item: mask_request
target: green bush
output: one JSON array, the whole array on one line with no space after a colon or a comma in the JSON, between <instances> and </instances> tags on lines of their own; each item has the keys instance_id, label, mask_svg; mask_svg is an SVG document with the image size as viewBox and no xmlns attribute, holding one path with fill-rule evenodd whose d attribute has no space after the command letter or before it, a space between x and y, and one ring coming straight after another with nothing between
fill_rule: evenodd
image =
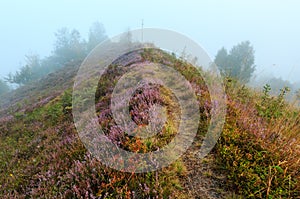
<instances>
[{"instance_id":1,"label":"green bush","mask_svg":"<svg viewBox=\"0 0 300 199\"><path fill-rule=\"evenodd\" d=\"M261 96L261 100L257 103L256 107L258 111L259 116L266 118L269 120L271 119L275 119L281 117L283 114L284 108L286 104L285 101L285 97L290 90L288 87L286 87L280 90L280 94L279 95L275 97L270 95L271 87L269 84L266 84L263 89L263 95Z\"/></svg>"}]
</instances>

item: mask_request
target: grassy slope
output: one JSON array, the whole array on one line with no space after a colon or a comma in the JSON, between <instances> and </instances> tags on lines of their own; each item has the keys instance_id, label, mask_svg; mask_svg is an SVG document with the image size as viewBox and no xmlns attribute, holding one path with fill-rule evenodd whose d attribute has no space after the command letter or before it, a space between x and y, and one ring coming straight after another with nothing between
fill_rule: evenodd
<instances>
[{"instance_id":1,"label":"grassy slope","mask_svg":"<svg viewBox=\"0 0 300 199\"><path fill-rule=\"evenodd\" d=\"M167 168L154 172L142 174L134 174L118 172L107 168L89 154L80 142L73 124L71 114L71 87L79 64L74 63L60 71L45 78L38 83L19 89L13 94L1 100L2 109L0 120L0 185L0 197L46 197L50 198L63 197L67 198L82 197L133 198L145 198L158 196L160 198L185 198L190 197L214 198L223 197L225 192L234 192L238 195L251 198L295 198L300 197L298 182L300 182L300 172L299 135L300 127L299 110L287 105L280 98L273 98L266 94L255 92L231 80L226 80L226 88L228 96L228 111L226 123L222 136L212 153L205 159L200 161L194 153L199 149L202 137L207 127L207 118L209 118L209 96L205 84L194 69L187 64L178 60L171 56L155 51L142 52L142 59L162 63L170 63L185 76L202 96L199 101L203 113L198 135L192 148L182 158ZM143 141L131 140L124 142L124 147L133 150L150 150ZM109 98L107 92L99 93L98 99L105 104ZM110 80L99 84L99 91L112 86ZM163 98L172 108L172 99L167 93ZM3 108L11 104L9 109ZM160 143L156 143L158 148Z\"/></svg>"}]
</instances>

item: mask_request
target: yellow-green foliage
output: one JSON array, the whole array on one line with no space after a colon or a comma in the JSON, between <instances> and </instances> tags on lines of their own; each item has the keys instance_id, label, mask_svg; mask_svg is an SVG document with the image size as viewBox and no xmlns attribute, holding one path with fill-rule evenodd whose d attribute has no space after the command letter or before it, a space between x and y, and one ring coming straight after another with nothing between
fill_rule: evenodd
<instances>
[{"instance_id":1,"label":"yellow-green foliage","mask_svg":"<svg viewBox=\"0 0 300 199\"><path fill-rule=\"evenodd\" d=\"M283 102L283 93L278 97L269 97L267 91L269 87L265 87L264 93L260 96L249 90L246 92L244 87L235 83L233 89L233 85L229 85L229 97L236 96L228 100L228 113L225 127L221 138L217 146L217 155L220 166L228 172L228 178L231 183L231 189L248 198L294 198L299 197L299 179L300 157L295 158L296 154L299 154L299 148L295 147L300 143L299 135L300 131L299 118L299 112L293 107L293 113L291 113L292 108ZM236 95L241 93L245 95ZM269 98L267 103L266 98Z\"/></svg>"}]
</instances>

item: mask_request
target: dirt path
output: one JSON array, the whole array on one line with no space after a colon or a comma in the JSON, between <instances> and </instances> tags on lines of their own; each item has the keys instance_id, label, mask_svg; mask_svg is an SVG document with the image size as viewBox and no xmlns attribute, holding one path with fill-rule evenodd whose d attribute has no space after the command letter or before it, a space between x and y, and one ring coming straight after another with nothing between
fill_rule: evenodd
<instances>
[{"instance_id":1,"label":"dirt path","mask_svg":"<svg viewBox=\"0 0 300 199\"><path fill-rule=\"evenodd\" d=\"M226 192L224 189L224 186L226 182L226 175L216 170L215 157L213 153L208 154L204 159L200 159L198 154L199 148L195 147L191 147L183 157L183 161L185 164L188 172L185 178L182 179L186 190L190 198L201 199L214 199L225 198Z\"/></svg>"}]
</instances>

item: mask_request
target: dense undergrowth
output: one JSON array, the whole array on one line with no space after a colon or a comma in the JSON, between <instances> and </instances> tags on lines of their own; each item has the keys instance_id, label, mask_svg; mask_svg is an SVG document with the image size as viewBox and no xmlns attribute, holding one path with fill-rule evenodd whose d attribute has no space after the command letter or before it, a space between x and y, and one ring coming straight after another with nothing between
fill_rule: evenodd
<instances>
[{"instance_id":1,"label":"dense undergrowth","mask_svg":"<svg viewBox=\"0 0 300 199\"><path fill-rule=\"evenodd\" d=\"M54 99L44 106L24 115L15 114L14 117L7 117L5 123L2 120L1 127L1 154L0 158L1 162L1 175L0 179L1 183L1 197L12 197L16 198L27 197L55 198L59 197L72 198L91 198L95 197L118 198L144 198L157 196L164 197L172 196L175 197L184 197L179 195L181 187L177 177L183 175L184 167L178 162L167 168L157 172L142 174L123 173L107 168L89 154L80 142L75 129L71 121L71 116L69 112L70 92L65 92L62 96Z\"/></svg>"},{"instance_id":2,"label":"dense undergrowth","mask_svg":"<svg viewBox=\"0 0 300 199\"><path fill-rule=\"evenodd\" d=\"M44 94L38 97L33 107L29 100L14 103L14 107L2 112L0 119L0 198L188 198L181 181L187 173L186 168L181 158L167 168L152 172L138 174L121 172L105 167L84 148L78 136L72 120L72 89L61 89L59 93L54 89L47 95L47 86L42 89ZM227 114L225 126L217 145L212 152L216 158L215 167L227 175L227 184L223 189L229 192L234 192L244 198L300 198L300 181L300 117L299 110L284 101L284 96L288 89L283 89L281 94L277 97L269 96L269 87L265 86L263 92L252 90L231 79L225 79L227 98ZM158 135L153 138L144 140L128 136L116 127L109 108L109 103L112 91L117 79L131 67L126 64L117 60L99 82L95 100L100 124L104 129L107 136L116 144L125 149L139 153L157 150L176 136L179 117L178 103L170 91L157 85L145 85L135 94L130 102L130 111L133 120L140 126L146 125L149 118L146 111L154 104L165 105L168 115L166 124ZM201 113L197 138L194 144L199 145L202 136L206 132L210 115L210 98L207 88L200 75L201 71L196 69L189 64L172 56L157 50L150 49L142 51L135 52L136 59L140 62L148 61L170 65L183 74L189 81L197 94Z\"/></svg>"},{"instance_id":3,"label":"dense undergrowth","mask_svg":"<svg viewBox=\"0 0 300 199\"><path fill-rule=\"evenodd\" d=\"M220 166L228 172L228 179L231 183L231 189L248 198L298 198L300 193L299 178L300 180L300 154L299 147L300 119L299 110L285 102L284 99L287 89L283 89L280 95L276 97L269 94L270 87L267 85L263 87L263 92L258 92L250 89L234 81L229 79L227 83L228 103L228 112L225 127L221 138L216 148L217 157Z\"/></svg>"}]
</instances>

